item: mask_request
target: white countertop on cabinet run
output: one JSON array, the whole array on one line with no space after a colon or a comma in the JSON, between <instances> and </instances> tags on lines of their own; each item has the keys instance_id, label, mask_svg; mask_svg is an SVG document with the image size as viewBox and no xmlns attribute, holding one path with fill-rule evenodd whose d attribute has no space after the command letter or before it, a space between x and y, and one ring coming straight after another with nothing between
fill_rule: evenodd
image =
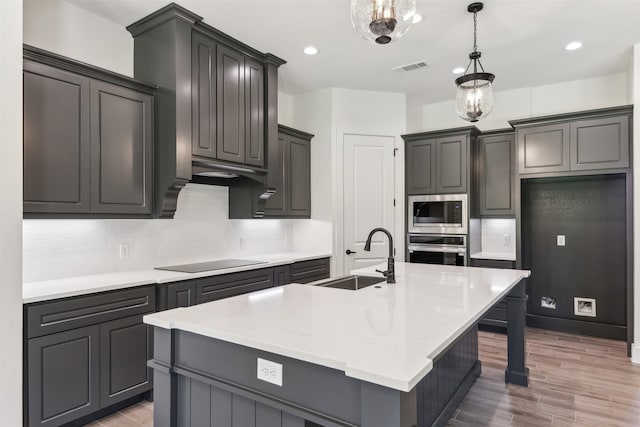
<instances>
[{"instance_id":1,"label":"white countertop on cabinet run","mask_svg":"<svg viewBox=\"0 0 640 427\"><path fill-rule=\"evenodd\" d=\"M245 257L232 257L236 259L242 259L264 261L263 263L246 266L193 273L174 272L154 269L110 273L94 275L79 276L53 280L23 283L23 304L30 303L120 289L151 284L160 284L211 276L289 264L300 261L330 257L331 254L324 253L320 254L298 253L291 252ZM189 262L215 261L215 258L201 260L195 260Z\"/></svg>"},{"instance_id":2,"label":"white countertop on cabinet run","mask_svg":"<svg viewBox=\"0 0 640 427\"><path fill-rule=\"evenodd\" d=\"M383 283L355 291L293 284L186 308L180 308L144 316L145 323L168 329L178 329L344 371L347 376L404 391L410 391L432 368L432 360L478 320L482 314L505 296L513 286L530 275L529 271L461 267L420 264L396 263L396 285ZM374 269L387 268L386 264L357 270L353 273L380 277Z\"/></svg>"}]
</instances>

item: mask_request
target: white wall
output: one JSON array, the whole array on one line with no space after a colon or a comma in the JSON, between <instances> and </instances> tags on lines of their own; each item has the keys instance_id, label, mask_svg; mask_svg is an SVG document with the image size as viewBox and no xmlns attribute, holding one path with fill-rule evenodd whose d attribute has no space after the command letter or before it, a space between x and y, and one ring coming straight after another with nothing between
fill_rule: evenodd
<instances>
[{"instance_id":1,"label":"white wall","mask_svg":"<svg viewBox=\"0 0 640 427\"><path fill-rule=\"evenodd\" d=\"M292 248L292 221L278 220L228 220L228 187L188 184L179 194L177 211L174 220L24 220L24 281L28 282L84 275L145 269L166 265L203 261L220 258L257 255L280 252L290 252ZM120 244L128 245L129 256L120 258Z\"/></svg>"},{"instance_id":2,"label":"white wall","mask_svg":"<svg viewBox=\"0 0 640 427\"><path fill-rule=\"evenodd\" d=\"M481 130L488 130L506 128L510 127L508 120L518 119L615 106L624 105L632 102L628 97L628 79L626 73L612 75L543 86L521 88L502 92L496 92L493 111L484 119L474 124ZM461 119L455 114L455 102L451 100L422 106L422 130L436 130L469 125L470 123Z\"/></svg>"},{"instance_id":3,"label":"white wall","mask_svg":"<svg viewBox=\"0 0 640 427\"><path fill-rule=\"evenodd\" d=\"M633 143L633 167L634 171L633 182L633 218L634 228L633 233L634 269L634 275L633 279L634 287L634 336L632 348L632 362L640 365L640 172L640 150ZM632 63L632 77L630 78L632 101L635 106L640 105L640 43L633 46ZM640 138L640 112L634 111L633 131L634 139Z\"/></svg>"},{"instance_id":4,"label":"white wall","mask_svg":"<svg viewBox=\"0 0 640 427\"><path fill-rule=\"evenodd\" d=\"M293 96L280 91L278 93L278 123L286 126L293 127L294 120L293 119Z\"/></svg>"},{"instance_id":5,"label":"white wall","mask_svg":"<svg viewBox=\"0 0 640 427\"><path fill-rule=\"evenodd\" d=\"M129 76L133 76L133 39L124 27L62 0L24 0L24 43L60 54L67 57Z\"/></svg>"},{"instance_id":6,"label":"white wall","mask_svg":"<svg viewBox=\"0 0 640 427\"><path fill-rule=\"evenodd\" d=\"M0 91L2 98L0 105L0 129L2 129L2 139L0 145L0 340L2 344L0 351L0 424L7 426L22 426L22 289L21 267L22 187L22 98L22 0L1 0L0 5L0 52L2 52L2 62L0 66Z\"/></svg>"}]
</instances>

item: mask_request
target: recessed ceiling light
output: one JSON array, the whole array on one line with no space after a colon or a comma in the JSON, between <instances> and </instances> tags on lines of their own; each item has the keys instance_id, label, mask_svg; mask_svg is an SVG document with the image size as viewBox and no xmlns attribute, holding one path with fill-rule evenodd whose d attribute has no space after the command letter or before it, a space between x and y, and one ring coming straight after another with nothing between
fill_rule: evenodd
<instances>
[{"instance_id":1,"label":"recessed ceiling light","mask_svg":"<svg viewBox=\"0 0 640 427\"><path fill-rule=\"evenodd\" d=\"M415 13L413 19L412 23L415 24L421 22L423 18L422 17L420 14Z\"/></svg>"},{"instance_id":2,"label":"recessed ceiling light","mask_svg":"<svg viewBox=\"0 0 640 427\"><path fill-rule=\"evenodd\" d=\"M461 67L456 67L458 68L454 68L452 71L453 74L461 74L465 72L465 68Z\"/></svg>"},{"instance_id":3,"label":"recessed ceiling light","mask_svg":"<svg viewBox=\"0 0 640 427\"><path fill-rule=\"evenodd\" d=\"M565 46L565 50L571 51L576 50L582 47L584 45L580 42L576 41L570 43Z\"/></svg>"},{"instance_id":4,"label":"recessed ceiling light","mask_svg":"<svg viewBox=\"0 0 640 427\"><path fill-rule=\"evenodd\" d=\"M316 48L313 46L308 46L304 48L304 53L308 55L316 55L318 52L317 48Z\"/></svg>"}]
</instances>

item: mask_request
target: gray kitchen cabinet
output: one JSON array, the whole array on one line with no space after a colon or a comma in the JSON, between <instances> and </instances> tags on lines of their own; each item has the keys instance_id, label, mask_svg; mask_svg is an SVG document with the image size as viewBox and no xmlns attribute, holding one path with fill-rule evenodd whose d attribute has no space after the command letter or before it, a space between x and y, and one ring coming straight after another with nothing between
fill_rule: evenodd
<instances>
[{"instance_id":1,"label":"gray kitchen cabinet","mask_svg":"<svg viewBox=\"0 0 640 427\"><path fill-rule=\"evenodd\" d=\"M290 277L291 283L308 283L330 277L330 258L320 258L311 260L295 262L291 267Z\"/></svg>"},{"instance_id":2,"label":"gray kitchen cabinet","mask_svg":"<svg viewBox=\"0 0 640 427\"><path fill-rule=\"evenodd\" d=\"M310 162L311 148L310 143L313 135L281 125L279 125L277 144L269 147L268 167L269 171L267 179L269 187L275 189L275 193L268 199L265 208L265 217L286 217L309 218L311 213L310 189Z\"/></svg>"},{"instance_id":3,"label":"gray kitchen cabinet","mask_svg":"<svg viewBox=\"0 0 640 427\"><path fill-rule=\"evenodd\" d=\"M28 381L27 391L28 401L27 426L59 426L95 412L100 408L99 389L99 327L94 325L48 335L29 340L27 348L26 368Z\"/></svg>"},{"instance_id":4,"label":"gray kitchen cabinet","mask_svg":"<svg viewBox=\"0 0 640 427\"><path fill-rule=\"evenodd\" d=\"M217 65L216 45L214 41L203 35L194 32L192 36L192 115L192 151L193 155L212 159L216 158L217 107L216 96L216 75Z\"/></svg>"},{"instance_id":5,"label":"gray kitchen cabinet","mask_svg":"<svg viewBox=\"0 0 640 427\"><path fill-rule=\"evenodd\" d=\"M628 168L630 163L629 140L629 115L624 115L575 121L571 123L570 132L571 162L571 170L586 170L620 168Z\"/></svg>"},{"instance_id":6,"label":"gray kitchen cabinet","mask_svg":"<svg viewBox=\"0 0 640 427\"><path fill-rule=\"evenodd\" d=\"M156 294L154 285L30 304L24 307L26 324L25 336L26 344L25 367L25 426L59 426L90 416L96 412L151 390L151 376L146 364L151 357L151 331L142 321L142 316L156 310Z\"/></svg>"},{"instance_id":7,"label":"gray kitchen cabinet","mask_svg":"<svg viewBox=\"0 0 640 427\"><path fill-rule=\"evenodd\" d=\"M196 304L204 303L268 288L273 286L273 268L265 268L261 269L233 273L213 276L206 278L196 280Z\"/></svg>"},{"instance_id":8,"label":"gray kitchen cabinet","mask_svg":"<svg viewBox=\"0 0 640 427\"><path fill-rule=\"evenodd\" d=\"M274 267L274 275L273 286L279 286L289 284L291 281L291 270L289 265L282 266L278 266Z\"/></svg>"},{"instance_id":9,"label":"gray kitchen cabinet","mask_svg":"<svg viewBox=\"0 0 640 427\"><path fill-rule=\"evenodd\" d=\"M171 309L179 307L188 307L196 304L196 280L188 281L166 284L166 291L167 295L166 300L166 308Z\"/></svg>"},{"instance_id":10,"label":"gray kitchen cabinet","mask_svg":"<svg viewBox=\"0 0 640 427\"><path fill-rule=\"evenodd\" d=\"M467 193L470 183L470 174L468 169L470 154L470 146L479 132L474 126L470 126L442 131L426 132L401 136L405 141L405 179L406 191L407 195Z\"/></svg>"},{"instance_id":11,"label":"gray kitchen cabinet","mask_svg":"<svg viewBox=\"0 0 640 427\"><path fill-rule=\"evenodd\" d=\"M25 60L23 65L24 95L23 115L24 123L23 156L24 176L24 212L37 213L82 213L89 212L91 203L90 188L90 126L89 109L90 103L89 78L47 65L31 61Z\"/></svg>"},{"instance_id":12,"label":"gray kitchen cabinet","mask_svg":"<svg viewBox=\"0 0 640 427\"><path fill-rule=\"evenodd\" d=\"M515 137L513 131L497 134L493 133L479 136L477 147L477 176L478 212L481 217L505 216L510 217L515 216L515 187L516 183L515 162Z\"/></svg>"},{"instance_id":13,"label":"gray kitchen cabinet","mask_svg":"<svg viewBox=\"0 0 640 427\"><path fill-rule=\"evenodd\" d=\"M499 328L502 330L506 331L507 325L507 304L506 297L488 311L484 315L479 321L479 326L487 326L491 328ZM470 259L470 266L473 267L495 268L502 269L511 269L515 268L515 261L501 260L477 259Z\"/></svg>"},{"instance_id":14,"label":"gray kitchen cabinet","mask_svg":"<svg viewBox=\"0 0 640 427\"><path fill-rule=\"evenodd\" d=\"M41 217L54 216L58 218L89 217L149 217L152 212L153 144L153 110L155 87L29 46L24 46L24 100L23 113L25 128L23 143L24 169L23 211L26 217Z\"/></svg>"},{"instance_id":15,"label":"gray kitchen cabinet","mask_svg":"<svg viewBox=\"0 0 640 427\"><path fill-rule=\"evenodd\" d=\"M518 143L518 162L520 174L551 172L562 172L570 170L569 152L569 139L570 127L568 123L555 123L553 124L520 128L516 128L516 136Z\"/></svg>"},{"instance_id":16,"label":"gray kitchen cabinet","mask_svg":"<svg viewBox=\"0 0 640 427\"><path fill-rule=\"evenodd\" d=\"M575 172L624 169L630 166L630 128L632 108L625 106L590 111L527 119L510 121L511 125L515 128L518 154L518 173L522 175L544 173L548 176L559 175L568 175Z\"/></svg>"},{"instance_id":17,"label":"gray kitchen cabinet","mask_svg":"<svg viewBox=\"0 0 640 427\"><path fill-rule=\"evenodd\" d=\"M265 165L265 148L264 95L265 91L264 82L264 72L263 65L248 57L244 57L244 66L245 100L244 104L245 110L245 163L253 166L262 167Z\"/></svg>"},{"instance_id":18,"label":"gray kitchen cabinet","mask_svg":"<svg viewBox=\"0 0 640 427\"><path fill-rule=\"evenodd\" d=\"M244 93L245 89L244 78L244 58L242 54L223 45L217 44L217 59L216 82L217 92L216 96L217 102L217 151L216 158L232 162L245 163L245 104Z\"/></svg>"},{"instance_id":19,"label":"gray kitchen cabinet","mask_svg":"<svg viewBox=\"0 0 640 427\"><path fill-rule=\"evenodd\" d=\"M110 83L94 80L91 85L91 213L97 213L150 215L152 211L153 119L153 96Z\"/></svg>"},{"instance_id":20,"label":"gray kitchen cabinet","mask_svg":"<svg viewBox=\"0 0 640 427\"><path fill-rule=\"evenodd\" d=\"M153 353L152 333L150 327L143 323L142 316L134 316L100 324L100 407L105 407L146 392L151 388L152 380L152 371L147 366L147 361L152 359Z\"/></svg>"}]
</instances>

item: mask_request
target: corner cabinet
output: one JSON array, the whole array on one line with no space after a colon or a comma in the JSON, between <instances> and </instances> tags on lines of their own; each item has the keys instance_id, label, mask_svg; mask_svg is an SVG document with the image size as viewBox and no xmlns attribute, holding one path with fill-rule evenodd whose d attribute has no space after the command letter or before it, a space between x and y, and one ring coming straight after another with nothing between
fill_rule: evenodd
<instances>
[{"instance_id":1,"label":"corner cabinet","mask_svg":"<svg viewBox=\"0 0 640 427\"><path fill-rule=\"evenodd\" d=\"M515 187L516 183L515 148L515 136L512 130L499 132L484 133L477 138L476 159L476 166L475 175L478 213L480 217L515 217Z\"/></svg>"},{"instance_id":2,"label":"corner cabinet","mask_svg":"<svg viewBox=\"0 0 640 427\"><path fill-rule=\"evenodd\" d=\"M426 132L402 136L406 145L405 157L406 167L406 194L435 194L466 193L470 186L470 175L468 171L471 145L479 132L474 126L446 130L444 131Z\"/></svg>"},{"instance_id":3,"label":"corner cabinet","mask_svg":"<svg viewBox=\"0 0 640 427\"><path fill-rule=\"evenodd\" d=\"M632 107L618 107L612 108L514 121L509 122L515 128L518 151L518 171L519 175L536 174L557 174L604 170L627 169L630 165L630 128Z\"/></svg>"},{"instance_id":4,"label":"corner cabinet","mask_svg":"<svg viewBox=\"0 0 640 427\"><path fill-rule=\"evenodd\" d=\"M23 158L24 178L23 209L26 217L149 217L152 211L153 149L153 121L154 87L41 50L24 46L24 102L23 109L24 123Z\"/></svg>"},{"instance_id":5,"label":"corner cabinet","mask_svg":"<svg viewBox=\"0 0 640 427\"><path fill-rule=\"evenodd\" d=\"M310 177L311 141L313 135L279 124L277 143L269 147L268 167L269 171L267 178L268 185L276 191L268 200L265 207L265 217L284 217L309 218L311 213L311 186Z\"/></svg>"}]
</instances>

